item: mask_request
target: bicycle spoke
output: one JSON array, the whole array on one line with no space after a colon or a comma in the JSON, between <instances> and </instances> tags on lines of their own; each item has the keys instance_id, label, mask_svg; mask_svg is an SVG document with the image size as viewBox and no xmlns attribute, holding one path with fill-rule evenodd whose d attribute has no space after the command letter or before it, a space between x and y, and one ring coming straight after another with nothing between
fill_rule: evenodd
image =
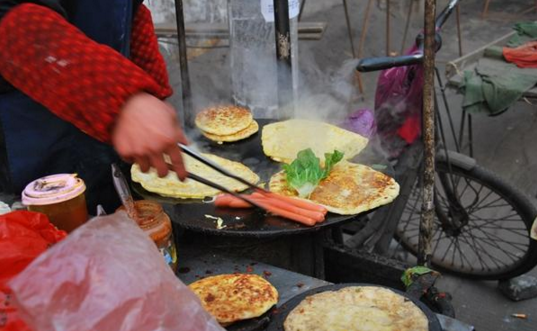
<instances>
[{"instance_id":1,"label":"bicycle spoke","mask_svg":"<svg viewBox=\"0 0 537 331\"><path fill-rule=\"evenodd\" d=\"M436 243L435 247L432 251L433 256L436 251L442 238L443 237L441 236L446 234L442 231L441 230L440 235L437 242ZM440 229L440 228L441 227L437 228Z\"/></svg>"},{"instance_id":2,"label":"bicycle spoke","mask_svg":"<svg viewBox=\"0 0 537 331\"><path fill-rule=\"evenodd\" d=\"M453 241L451 241L449 245L446 249L446 251L444 255L441 260L444 261L446 256L447 256L448 253L450 248L451 248L451 247L453 243Z\"/></svg>"},{"instance_id":3,"label":"bicycle spoke","mask_svg":"<svg viewBox=\"0 0 537 331\"><path fill-rule=\"evenodd\" d=\"M478 226L479 228L484 229L500 229L504 231L510 232L517 235L527 238L528 236L527 230L525 228L523 229L514 229L499 227L492 227L482 226ZM517 232L515 231L523 231L523 233Z\"/></svg>"},{"instance_id":4,"label":"bicycle spoke","mask_svg":"<svg viewBox=\"0 0 537 331\"><path fill-rule=\"evenodd\" d=\"M484 231L478 227L472 227L472 228L477 230L484 234L491 240L495 242L499 242L504 243L512 246L517 249L517 245L524 247L528 247L528 245L525 245L518 242L514 242L505 240L502 238L494 234L490 233ZM489 237L491 236L495 238L493 238Z\"/></svg>"},{"instance_id":5,"label":"bicycle spoke","mask_svg":"<svg viewBox=\"0 0 537 331\"><path fill-rule=\"evenodd\" d=\"M489 258L497 267L501 269L501 265L496 261L502 262L502 261L498 259L489 253L488 250L485 249L479 241L476 241L476 243Z\"/></svg>"},{"instance_id":6,"label":"bicycle spoke","mask_svg":"<svg viewBox=\"0 0 537 331\"><path fill-rule=\"evenodd\" d=\"M475 248L475 247L470 244L465 237L461 235L460 238L466 242L469 247L472 247L472 251L474 251L479 262L484 269L489 269L490 271L490 267L488 267L484 262L483 258L481 257L480 250ZM471 236L473 242L477 247L477 245L473 236Z\"/></svg>"},{"instance_id":7,"label":"bicycle spoke","mask_svg":"<svg viewBox=\"0 0 537 331\"><path fill-rule=\"evenodd\" d=\"M487 224L500 222L521 222L522 220L521 218L517 219L510 219L507 217L518 216L513 214L505 216L501 218L482 218L472 214L470 220L475 221L487 222L485 223Z\"/></svg>"},{"instance_id":8,"label":"bicycle spoke","mask_svg":"<svg viewBox=\"0 0 537 331\"><path fill-rule=\"evenodd\" d=\"M504 240L500 240L501 238L497 236L483 231L478 228L477 229L477 230L483 233L490 241L489 245L497 248L506 254L510 254L513 255L518 258L517 256L512 253L507 253L507 251L502 249L503 248L498 245L498 242L501 242L511 246L516 249L521 251L525 251L524 250L517 247L517 245L520 245L525 248L526 246L521 244L510 242ZM486 240L485 238L481 238L482 240Z\"/></svg>"},{"instance_id":9,"label":"bicycle spoke","mask_svg":"<svg viewBox=\"0 0 537 331\"><path fill-rule=\"evenodd\" d=\"M499 195L498 199L495 200L491 202L486 205L481 207L480 209L485 209L489 206L497 202L498 201L502 200L504 199L500 196ZM511 205L509 204L503 204L509 206Z\"/></svg>"},{"instance_id":10,"label":"bicycle spoke","mask_svg":"<svg viewBox=\"0 0 537 331\"><path fill-rule=\"evenodd\" d=\"M460 244L458 238L455 238L456 243L455 246L458 251L459 251L459 255L461 256L461 267L464 268L464 259L467 262L470 269L473 270L473 268L472 264L468 259L461 248L460 249Z\"/></svg>"},{"instance_id":11,"label":"bicycle spoke","mask_svg":"<svg viewBox=\"0 0 537 331\"><path fill-rule=\"evenodd\" d=\"M481 203L482 203L493 193L494 193L491 189L490 192L486 195L484 199L478 202L477 205L476 205L471 208L469 208L468 213L471 213L477 209ZM479 194L477 194L477 197L479 197ZM483 185L482 188L484 187Z\"/></svg>"}]
</instances>

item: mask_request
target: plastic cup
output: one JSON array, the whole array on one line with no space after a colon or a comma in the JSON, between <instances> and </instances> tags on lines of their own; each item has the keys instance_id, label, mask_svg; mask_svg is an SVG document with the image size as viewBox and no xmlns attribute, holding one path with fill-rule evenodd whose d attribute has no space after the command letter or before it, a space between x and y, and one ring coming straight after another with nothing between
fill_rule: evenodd
<instances>
[{"instance_id":1,"label":"plastic cup","mask_svg":"<svg viewBox=\"0 0 537 331\"><path fill-rule=\"evenodd\" d=\"M44 213L56 227L69 233L85 223L88 219L88 215L85 196L86 187L82 179L78 178L76 174L57 174L38 179L28 184L22 194L22 203L27 207L29 211Z\"/></svg>"}]
</instances>

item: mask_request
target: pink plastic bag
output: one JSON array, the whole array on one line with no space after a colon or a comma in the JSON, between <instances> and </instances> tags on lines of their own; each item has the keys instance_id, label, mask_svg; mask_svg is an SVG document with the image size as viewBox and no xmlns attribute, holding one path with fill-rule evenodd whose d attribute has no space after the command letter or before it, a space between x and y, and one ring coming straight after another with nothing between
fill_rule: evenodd
<instances>
[{"instance_id":1,"label":"pink plastic bag","mask_svg":"<svg viewBox=\"0 0 537 331\"><path fill-rule=\"evenodd\" d=\"M94 219L72 233L65 239L37 258L20 274L10 282L20 314L27 324L35 331L212 331L219 331L223 330L213 318L204 310L195 294L175 276L162 257L156 246L141 229L122 212L110 216Z\"/></svg>"},{"instance_id":2,"label":"pink plastic bag","mask_svg":"<svg viewBox=\"0 0 537 331\"><path fill-rule=\"evenodd\" d=\"M423 100L423 86L424 82L422 65L410 65L412 66L397 67L388 69L381 72L378 80L375 99L375 119L379 138L383 145L393 157L397 157L405 146L414 142L421 134L421 115ZM415 46L406 52L407 55L419 53L418 47Z\"/></svg>"}]
</instances>

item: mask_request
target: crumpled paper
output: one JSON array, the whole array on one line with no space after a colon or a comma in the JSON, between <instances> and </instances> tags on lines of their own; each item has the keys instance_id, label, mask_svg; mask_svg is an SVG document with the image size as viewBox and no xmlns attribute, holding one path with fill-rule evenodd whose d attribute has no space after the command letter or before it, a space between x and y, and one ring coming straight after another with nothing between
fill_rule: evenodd
<instances>
[{"instance_id":1,"label":"crumpled paper","mask_svg":"<svg viewBox=\"0 0 537 331\"><path fill-rule=\"evenodd\" d=\"M15 298L15 303L26 323L35 331L222 331L218 323L203 309L199 300L193 292L177 278L166 264L155 245L149 238L123 211L112 215L93 219L36 259L20 274L10 282Z\"/></svg>"}]
</instances>

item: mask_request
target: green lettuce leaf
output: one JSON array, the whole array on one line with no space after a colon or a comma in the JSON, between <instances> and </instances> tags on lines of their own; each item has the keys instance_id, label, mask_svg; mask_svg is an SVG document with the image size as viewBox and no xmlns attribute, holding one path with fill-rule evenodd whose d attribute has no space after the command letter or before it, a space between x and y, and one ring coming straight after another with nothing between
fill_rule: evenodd
<instances>
[{"instance_id":1,"label":"green lettuce leaf","mask_svg":"<svg viewBox=\"0 0 537 331\"><path fill-rule=\"evenodd\" d=\"M335 164L343 159L344 153L340 152L336 150L332 153L325 153L325 165L324 170L321 166L320 160L311 149L306 149L298 153L296 159L289 165L283 165L283 168L286 174L287 184L298 192L300 198L308 198L317 186L321 180L327 177Z\"/></svg>"}]
</instances>

